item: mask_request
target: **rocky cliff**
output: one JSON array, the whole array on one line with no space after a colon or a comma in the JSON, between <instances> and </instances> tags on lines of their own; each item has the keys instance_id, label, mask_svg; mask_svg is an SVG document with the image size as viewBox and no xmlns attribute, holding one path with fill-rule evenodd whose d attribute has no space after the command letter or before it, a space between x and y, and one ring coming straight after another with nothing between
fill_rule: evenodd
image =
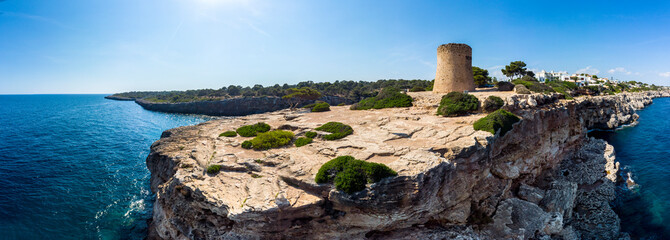
<instances>
[{"instance_id":1,"label":"rocky cliff","mask_svg":"<svg viewBox=\"0 0 670 240\"><path fill-rule=\"evenodd\" d=\"M153 102L141 99L136 99L135 102L147 110L173 113L196 114L201 114L213 116L241 116L269 112L289 108L290 104L285 100L279 97L244 97L242 98L235 98L213 101L183 102L185 103L161 103ZM331 105L337 105L342 103L351 105L352 101L345 98L334 96L325 96L318 100L329 103ZM307 101L303 104L308 104L315 101Z\"/></svg>"},{"instance_id":2,"label":"rocky cliff","mask_svg":"<svg viewBox=\"0 0 670 240\"><path fill-rule=\"evenodd\" d=\"M151 172L151 190L156 193L150 238L163 239L285 239L289 238L324 239L449 239L611 239L626 238L627 234L619 232L619 219L608 204L613 200L618 168L612 147L603 141L586 138L588 128L612 128L636 122L635 110L650 104L653 97L670 96L668 92L645 92L562 101L559 95L506 95L506 107L522 118L509 133L502 136L474 130L470 125L484 114L450 118L435 116L435 102L439 97L424 93L412 93L416 104L411 108L353 111L345 107L333 107L331 112L313 113L281 111L244 117L211 121L198 125L167 130L152 147L146 164ZM307 146L254 151L239 147L244 137L218 137L219 133L259 121L267 122L274 128L290 130L299 136L329 121L343 122L354 127L354 134L337 141L318 140ZM313 179L320 166L331 158L348 154L366 161L384 163L398 172L398 176L370 185L363 191L352 194L337 191L330 185L316 184ZM223 170L217 174L207 174L204 169L211 164L220 164Z\"/></svg>"}]
</instances>

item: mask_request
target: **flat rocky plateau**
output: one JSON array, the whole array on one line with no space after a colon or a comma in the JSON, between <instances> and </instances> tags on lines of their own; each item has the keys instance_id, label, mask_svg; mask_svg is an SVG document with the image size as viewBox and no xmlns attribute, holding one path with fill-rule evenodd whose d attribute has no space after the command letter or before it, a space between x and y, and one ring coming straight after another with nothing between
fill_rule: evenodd
<instances>
[{"instance_id":1,"label":"flat rocky plateau","mask_svg":"<svg viewBox=\"0 0 670 240\"><path fill-rule=\"evenodd\" d=\"M561 100L559 95L515 95L511 92L480 91L472 93L483 101L489 95L498 95L507 101L504 107L522 118L504 137L472 129L472 123L486 114L481 113L462 117L442 117L435 114L441 96L430 92L410 93L414 100L414 107L357 111L349 110L349 106L331 106L332 111L316 113L285 110L242 117L214 120L197 125L167 130L152 147L146 164L151 172L151 188L156 195L149 239L285 239L299 237L309 239L535 239L626 239L628 235L619 232L619 219L607 203L613 200L618 168L612 147L603 141L586 138L586 130L592 128L613 128L637 121L636 110L650 104L654 97L670 96L669 92L650 92ZM244 149L239 145L250 137L219 137L219 133L263 121L273 128L293 131L297 138L331 120L351 125L355 133L339 140L329 141L316 137L313 143L302 147L290 146L262 151ZM331 184L315 184L314 177L323 163L346 154L358 159L386 164L399 175L371 185L361 192L348 194L335 190ZM222 165L218 174L206 174L206 167L213 164Z\"/></svg>"}]
</instances>

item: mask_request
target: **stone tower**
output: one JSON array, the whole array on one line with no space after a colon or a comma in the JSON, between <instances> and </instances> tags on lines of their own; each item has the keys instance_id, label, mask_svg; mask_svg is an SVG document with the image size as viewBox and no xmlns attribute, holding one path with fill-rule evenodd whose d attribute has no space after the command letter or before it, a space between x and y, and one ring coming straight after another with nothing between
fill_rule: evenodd
<instances>
[{"instance_id":1,"label":"stone tower","mask_svg":"<svg viewBox=\"0 0 670 240\"><path fill-rule=\"evenodd\" d=\"M462 92L463 91L474 91L475 87L472 69L472 48L466 44L449 43L439 46L437 50L437 67L435 80L433 90L434 93L446 93L454 91Z\"/></svg>"}]
</instances>

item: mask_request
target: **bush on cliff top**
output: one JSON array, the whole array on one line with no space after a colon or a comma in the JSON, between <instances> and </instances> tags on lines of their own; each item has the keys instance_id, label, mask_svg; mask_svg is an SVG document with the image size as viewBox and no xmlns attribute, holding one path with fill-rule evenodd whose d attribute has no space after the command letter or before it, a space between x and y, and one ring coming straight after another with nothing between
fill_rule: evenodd
<instances>
[{"instance_id":1,"label":"bush on cliff top","mask_svg":"<svg viewBox=\"0 0 670 240\"><path fill-rule=\"evenodd\" d=\"M330 111L330 105L328 103L324 102L320 102L318 103L317 103L312 107L311 112L319 112Z\"/></svg>"},{"instance_id":2,"label":"bush on cliff top","mask_svg":"<svg viewBox=\"0 0 670 240\"><path fill-rule=\"evenodd\" d=\"M495 111L499 109L504 105L504 101L499 97L495 96L489 96L484 102L482 107L485 112L490 112L488 113Z\"/></svg>"},{"instance_id":3,"label":"bush on cliff top","mask_svg":"<svg viewBox=\"0 0 670 240\"><path fill-rule=\"evenodd\" d=\"M250 141L252 149L259 150L266 150L272 148L276 148L287 145L292 141L294 137L293 133L289 131L279 130L270 131L262 133L258 133L258 135Z\"/></svg>"},{"instance_id":4,"label":"bush on cliff top","mask_svg":"<svg viewBox=\"0 0 670 240\"><path fill-rule=\"evenodd\" d=\"M511 82L515 84L519 84L523 85L531 91L533 92L540 93L550 93L555 92L555 90L551 88L551 87L537 81L526 80L520 79L516 79Z\"/></svg>"},{"instance_id":5,"label":"bush on cliff top","mask_svg":"<svg viewBox=\"0 0 670 240\"><path fill-rule=\"evenodd\" d=\"M483 118L478 120L473 123L473 128L476 130L480 130L489 132L494 134L500 129L500 136L503 136L509 131L513 128L512 125L520 120L517 116L503 109L499 109Z\"/></svg>"},{"instance_id":6,"label":"bush on cliff top","mask_svg":"<svg viewBox=\"0 0 670 240\"><path fill-rule=\"evenodd\" d=\"M323 136L324 139L329 140L335 140L343 138L351 134L353 134L353 129L351 126L338 122L329 122L315 129L321 131L330 132L331 134Z\"/></svg>"},{"instance_id":7,"label":"bush on cliff top","mask_svg":"<svg viewBox=\"0 0 670 240\"><path fill-rule=\"evenodd\" d=\"M313 139L311 138L305 137L301 137L297 139L296 138L295 145L297 147L299 147L307 145L311 143L312 143Z\"/></svg>"},{"instance_id":8,"label":"bush on cliff top","mask_svg":"<svg viewBox=\"0 0 670 240\"><path fill-rule=\"evenodd\" d=\"M237 129L236 131L240 136L247 137L251 137L255 136L259 133L265 132L269 131L271 127L268 124L261 122L257 123L256 124L243 126Z\"/></svg>"},{"instance_id":9,"label":"bush on cliff top","mask_svg":"<svg viewBox=\"0 0 670 240\"><path fill-rule=\"evenodd\" d=\"M399 107L411 107L413 99L409 95L401 93L397 88L385 88L375 97L367 98L355 104L350 107L351 110L360 110L377 109Z\"/></svg>"},{"instance_id":10,"label":"bush on cliff top","mask_svg":"<svg viewBox=\"0 0 670 240\"><path fill-rule=\"evenodd\" d=\"M211 165L206 169L207 173L211 174L215 174L219 172L221 168L221 165Z\"/></svg>"},{"instance_id":11,"label":"bush on cliff top","mask_svg":"<svg viewBox=\"0 0 670 240\"><path fill-rule=\"evenodd\" d=\"M567 88L562 84L554 82L548 82L547 85L548 85L557 92L561 94L566 98L564 99L574 99L572 95L568 92L570 90Z\"/></svg>"},{"instance_id":12,"label":"bush on cliff top","mask_svg":"<svg viewBox=\"0 0 670 240\"><path fill-rule=\"evenodd\" d=\"M456 116L464 115L470 112L475 112L479 107L479 100L475 96L468 94L460 92L450 92L442 97L442 98L436 114L449 117Z\"/></svg>"},{"instance_id":13,"label":"bush on cliff top","mask_svg":"<svg viewBox=\"0 0 670 240\"><path fill-rule=\"evenodd\" d=\"M315 132L309 131L305 133L305 136L308 138L313 138L317 136L317 133Z\"/></svg>"},{"instance_id":14,"label":"bush on cliff top","mask_svg":"<svg viewBox=\"0 0 670 240\"><path fill-rule=\"evenodd\" d=\"M223 137L235 137L237 136L237 132L233 131L227 131L222 133L218 136Z\"/></svg>"},{"instance_id":15,"label":"bush on cliff top","mask_svg":"<svg viewBox=\"0 0 670 240\"><path fill-rule=\"evenodd\" d=\"M415 86L413 87L408 91L413 92L420 92L425 91L427 90L423 87L419 86Z\"/></svg>"},{"instance_id":16,"label":"bush on cliff top","mask_svg":"<svg viewBox=\"0 0 670 240\"><path fill-rule=\"evenodd\" d=\"M251 149L253 144L252 145L251 141L247 141L249 140L245 141L241 143L241 147L247 149Z\"/></svg>"},{"instance_id":17,"label":"bush on cliff top","mask_svg":"<svg viewBox=\"0 0 670 240\"><path fill-rule=\"evenodd\" d=\"M385 165L384 164L374 163L358 160L350 156L340 156L322 165L315 177L315 182L320 183L334 183L337 190L343 191L350 194L365 189L367 183L375 183L387 177L397 176L397 173Z\"/></svg>"}]
</instances>

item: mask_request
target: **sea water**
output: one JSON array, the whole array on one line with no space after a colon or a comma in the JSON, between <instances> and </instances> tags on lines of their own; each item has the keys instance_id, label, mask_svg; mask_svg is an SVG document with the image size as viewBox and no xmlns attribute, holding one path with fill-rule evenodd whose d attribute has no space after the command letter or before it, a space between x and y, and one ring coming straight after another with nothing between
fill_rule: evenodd
<instances>
[{"instance_id":1,"label":"sea water","mask_svg":"<svg viewBox=\"0 0 670 240\"><path fill-rule=\"evenodd\" d=\"M634 239L670 239L670 98L655 98L653 104L642 110L638 111L640 118L638 124L613 131L593 131L590 135L599 138L604 139L614 146L616 153L616 158L621 164L621 177L631 183L619 186L617 200L613 203L615 211L621 217L621 230L630 233Z\"/></svg>"},{"instance_id":2,"label":"sea water","mask_svg":"<svg viewBox=\"0 0 670 240\"><path fill-rule=\"evenodd\" d=\"M147 231L147 221L151 216L153 197L149 185L150 174L145 163L151 144L160 138L162 131L172 128L200 123L210 118L203 116L159 113L145 110L131 101L116 101L104 99L104 95L0 95L0 239L144 239Z\"/></svg>"}]
</instances>

